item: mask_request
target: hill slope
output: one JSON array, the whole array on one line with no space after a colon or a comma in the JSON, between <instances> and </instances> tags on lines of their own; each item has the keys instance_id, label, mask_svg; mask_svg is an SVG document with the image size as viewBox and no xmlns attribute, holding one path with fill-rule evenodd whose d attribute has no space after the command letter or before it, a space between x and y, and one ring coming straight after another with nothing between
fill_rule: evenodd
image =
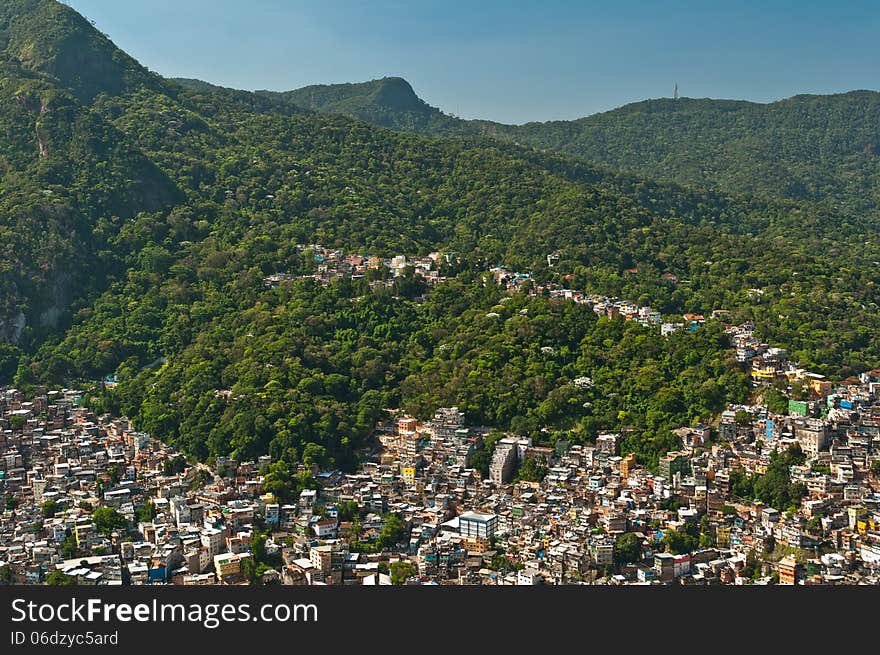
<instances>
[{"instance_id":1,"label":"hill slope","mask_svg":"<svg viewBox=\"0 0 880 655\"><path fill-rule=\"evenodd\" d=\"M0 9L0 47L3 58L17 62L26 70L51 79L82 102L89 102L101 93L120 94L142 86L158 88L162 81L117 47L105 36L93 28L87 20L69 7L60 3L41 0L4 0Z\"/></svg>"},{"instance_id":2,"label":"hill slope","mask_svg":"<svg viewBox=\"0 0 880 655\"><path fill-rule=\"evenodd\" d=\"M0 374L24 387L39 380L53 385L116 374L119 384L87 399L94 409L126 413L139 426L201 458L222 455L250 458L266 452L285 462L349 466L385 407L399 406L426 417L439 405L459 404L470 419L544 439L543 426L565 432L581 443L599 430L631 428L626 447L650 461L676 444L669 429L709 417L729 400L744 400L745 381L718 323L668 339L634 322L599 320L589 308L561 300L510 295L490 282L487 268L499 264L534 273L535 284L553 283L623 297L670 314L729 309L733 320L755 320L760 337L788 348L805 365L840 376L880 365L880 293L873 262L880 260L880 239L861 222L808 206L693 190L601 169L578 160L480 136L444 139L391 131L348 118L315 114L276 97L153 78L111 47L95 70L131 71L131 76L65 76L8 56L0 96L5 141L0 226L6 238L0 295L8 315L26 301L28 325L48 309L73 305L63 320L27 337L20 367L0 348ZM386 287L382 269L323 285L298 278L269 289L263 279L276 272L303 277L315 272L315 254L296 245L316 242L354 254L411 257L442 249L441 272L452 279L429 291L407 271ZM9 43L32 37L40 51L57 51L57 42L110 43L56 2L19 2L6 31ZM62 268L69 267L79 296L66 303L48 303ZM384 105L417 107L391 92L379 96ZM33 32L34 17L55 16L63 17ZM596 382L594 390L582 390L572 382L586 375Z\"/></svg>"},{"instance_id":3,"label":"hill slope","mask_svg":"<svg viewBox=\"0 0 880 655\"><path fill-rule=\"evenodd\" d=\"M37 342L60 323L70 304L104 288L109 273L118 268L118 256L109 247L109 241L122 223L142 211L156 211L177 201L181 195L166 175L104 118L83 102L101 93L118 92L135 85L156 86L156 81L131 59L123 55L74 11L56 3L16 0L0 6L0 134L0 241L4 250L0 270L0 338L20 343Z\"/></svg>"},{"instance_id":4,"label":"hill slope","mask_svg":"<svg viewBox=\"0 0 880 655\"><path fill-rule=\"evenodd\" d=\"M439 109L432 107L420 99L406 80L398 77L387 77L380 79L357 84L314 85L287 92L256 91L261 95L325 114L341 114L393 129L412 131L434 135L444 134L448 132L465 133L464 123L442 113ZM479 133L474 129L473 134Z\"/></svg>"},{"instance_id":5,"label":"hill slope","mask_svg":"<svg viewBox=\"0 0 880 655\"><path fill-rule=\"evenodd\" d=\"M547 148L620 169L697 186L813 201L831 200L852 211L880 208L880 92L857 91L845 94L826 96L798 96L766 105L733 101L680 99L646 101L571 122L533 123L499 130L498 134L541 148Z\"/></svg>"},{"instance_id":6,"label":"hill slope","mask_svg":"<svg viewBox=\"0 0 880 655\"><path fill-rule=\"evenodd\" d=\"M394 77L363 83L309 87L284 93L260 92L316 111L346 115L386 127L434 135L489 136L579 157L594 163L663 180L737 193L755 193L771 197L835 202L839 209L855 212L880 208L880 93L865 90L830 96L798 96L770 104L691 98L648 100L576 120L508 125L486 121L465 121L445 114L420 100L405 81Z\"/></svg>"}]
</instances>

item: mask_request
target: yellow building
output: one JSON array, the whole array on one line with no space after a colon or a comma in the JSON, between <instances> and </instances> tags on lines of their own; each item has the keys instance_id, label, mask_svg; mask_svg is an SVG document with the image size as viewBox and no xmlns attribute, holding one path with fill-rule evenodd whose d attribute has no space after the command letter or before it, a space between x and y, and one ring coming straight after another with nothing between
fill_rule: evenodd
<instances>
[{"instance_id":1,"label":"yellow building","mask_svg":"<svg viewBox=\"0 0 880 655\"><path fill-rule=\"evenodd\" d=\"M769 366L771 367L752 367L751 374L752 378L757 381L772 381L777 376L777 371L775 367Z\"/></svg>"},{"instance_id":2,"label":"yellow building","mask_svg":"<svg viewBox=\"0 0 880 655\"><path fill-rule=\"evenodd\" d=\"M251 556L248 554L241 554L225 553L214 556L214 565L216 574L219 581L223 581L241 574L241 563L243 559Z\"/></svg>"},{"instance_id":3,"label":"yellow building","mask_svg":"<svg viewBox=\"0 0 880 655\"><path fill-rule=\"evenodd\" d=\"M490 544L489 540L477 537L467 537L464 541L466 551L480 554L488 550Z\"/></svg>"},{"instance_id":4,"label":"yellow building","mask_svg":"<svg viewBox=\"0 0 880 655\"><path fill-rule=\"evenodd\" d=\"M631 472L636 466L636 457L634 453L629 453L620 463L620 473L621 477L625 479L628 478Z\"/></svg>"}]
</instances>

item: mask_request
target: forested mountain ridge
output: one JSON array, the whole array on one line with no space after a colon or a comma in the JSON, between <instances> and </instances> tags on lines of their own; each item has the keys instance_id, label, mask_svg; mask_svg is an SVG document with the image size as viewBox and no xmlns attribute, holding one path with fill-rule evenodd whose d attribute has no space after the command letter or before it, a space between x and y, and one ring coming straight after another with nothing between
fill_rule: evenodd
<instances>
[{"instance_id":1,"label":"forested mountain ridge","mask_svg":"<svg viewBox=\"0 0 880 655\"><path fill-rule=\"evenodd\" d=\"M413 128L429 129L435 120L442 120L446 117L437 109L429 106L417 96L408 82L398 77L388 77L377 81L358 84L326 85L315 85L288 92L255 91L256 93L311 110L328 113L349 115L384 127L395 128L408 121Z\"/></svg>"},{"instance_id":2,"label":"forested mountain ridge","mask_svg":"<svg viewBox=\"0 0 880 655\"><path fill-rule=\"evenodd\" d=\"M4 0L0 9L0 48L4 59L17 62L23 69L52 81L82 102L89 102L101 93L118 94L127 92L143 86L158 89L164 84L160 77L150 72L131 57L117 47L104 35L92 27L86 19L66 5L42 0Z\"/></svg>"},{"instance_id":3,"label":"forested mountain ridge","mask_svg":"<svg viewBox=\"0 0 880 655\"><path fill-rule=\"evenodd\" d=\"M637 324L608 320L570 302L509 294L485 279L487 269L498 264L533 273L536 280L629 298L668 314L729 309L733 320L754 320L763 339L791 349L793 358L824 373L841 376L880 365L880 313L875 262L880 260L880 241L857 216L842 217L817 207L686 188L610 171L561 155L476 135L447 139L389 130L343 116L322 115L269 95L164 80L137 67L65 6L45 0L16 3L17 12L36 12L46 30L33 32L34 18L4 13L8 43L23 41L16 24L50 53L57 43L91 43L112 60L94 70L124 71L107 87L95 75L66 75L10 56L0 94L4 135L1 229L14 240L4 258L2 299L11 314L24 303L50 295L62 266L76 269L78 295L64 321L18 337L26 352L0 347L0 382L59 384L116 375L114 390L99 389L89 400L93 407L128 414L139 426L201 458L232 454L246 458L267 452L290 463L305 460L348 467L385 407L401 406L423 417L442 404L459 404L471 419L547 439L541 427L583 442L602 429L630 428L627 447L649 461L675 444L669 429L713 416L728 400L743 400L747 386L719 324L667 338ZM440 249L446 281L429 291L408 274L387 287L345 278L323 286L312 280L294 280L268 289L263 278L279 272L299 276L314 273L316 262L296 244L319 243L357 255L422 255ZM596 383L589 391L572 384L585 375ZM42 311L34 306L27 323L34 326Z\"/></svg>"},{"instance_id":4,"label":"forested mountain ridge","mask_svg":"<svg viewBox=\"0 0 880 655\"><path fill-rule=\"evenodd\" d=\"M833 95L800 95L768 104L743 101L687 98L646 100L575 120L508 125L485 120L464 120L450 116L420 100L402 78L385 78L364 83L314 86L282 93L259 92L315 111L347 115L385 127L433 135L456 136L483 135L575 156L613 169L629 171L657 179L731 192L760 194L770 197L829 202L838 210L855 213L880 208L880 92L858 91ZM393 104L384 100L387 88L394 88L403 99Z\"/></svg>"},{"instance_id":5,"label":"forested mountain ridge","mask_svg":"<svg viewBox=\"0 0 880 655\"><path fill-rule=\"evenodd\" d=\"M103 288L108 274L119 269L119 258L107 245L121 223L141 211L162 209L179 200L180 193L166 175L109 122L81 102L98 94L140 85L155 86L160 82L119 51L72 10L56 3L16 0L0 6L0 134L0 211L4 217L0 227L0 339L21 342L36 342L57 327L69 305Z\"/></svg>"},{"instance_id":6,"label":"forested mountain ridge","mask_svg":"<svg viewBox=\"0 0 880 655\"><path fill-rule=\"evenodd\" d=\"M810 201L831 201L837 209L853 211L876 210L880 204L880 92L854 91L849 93L823 96L801 95L768 104L688 98L645 101L567 123L563 122L532 123L500 131L508 137L541 148L549 148L617 168L690 185Z\"/></svg>"}]
</instances>

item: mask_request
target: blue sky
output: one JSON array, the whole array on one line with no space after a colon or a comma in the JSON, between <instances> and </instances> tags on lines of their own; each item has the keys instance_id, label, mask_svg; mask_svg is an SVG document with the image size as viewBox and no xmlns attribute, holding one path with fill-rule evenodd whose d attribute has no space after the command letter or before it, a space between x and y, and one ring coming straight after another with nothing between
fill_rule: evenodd
<instances>
[{"instance_id":1,"label":"blue sky","mask_svg":"<svg viewBox=\"0 0 880 655\"><path fill-rule=\"evenodd\" d=\"M827 93L880 88L880 2L859 0L818 1L808 0L713 0L497 1L349 0L67 0L120 46L154 71L167 76L194 77L235 88L286 90L310 84L362 81L388 75L404 76L427 103L466 118L483 118L512 123L576 118L646 98L671 96L676 81L683 96L747 99L764 103L800 93Z\"/></svg>"}]
</instances>

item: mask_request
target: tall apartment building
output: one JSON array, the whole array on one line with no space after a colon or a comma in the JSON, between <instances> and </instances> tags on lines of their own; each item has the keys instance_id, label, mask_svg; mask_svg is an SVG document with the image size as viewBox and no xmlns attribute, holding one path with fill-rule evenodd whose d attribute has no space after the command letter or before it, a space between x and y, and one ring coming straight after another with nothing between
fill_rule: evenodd
<instances>
[{"instance_id":1,"label":"tall apartment building","mask_svg":"<svg viewBox=\"0 0 880 655\"><path fill-rule=\"evenodd\" d=\"M821 420L809 418L803 419L798 418L792 421L793 432L801 447L804 452L811 456L815 456L828 444L829 438L828 426Z\"/></svg>"},{"instance_id":2,"label":"tall apartment building","mask_svg":"<svg viewBox=\"0 0 880 655\"><path fill-rule=\"evenodd\" d=\"M465 421L464 413L459 411L458 407L450 407L446 408L439 408L435 413L434 418L430 421L429 426L437 439L449 439L460 435L459 431L464 429Z\"/></svg>"},{"instance_id":3,"label":"tall apartment building","mask_svg":"<svg viewBox=\"0 0 880 655\"><path fill-rule=\"evenodd\" d=\"M676 472L685 474L690 472L690 463L686 452L678 451L670 451L665 455L660 457L658 464L659 474L670 481Z\"/></svg>"},{"instance_id":4,"label":"tall apartment building","mask_svg":"<svg viewBox=\"0 0 880 655\"><path fill-rule=\"evenodd\" d=\"M494 484L499 485L503 484L509 480L515 464L517 460L517 447L516 440L511 438L503 438L496 443L495 450L489 468L489 475L490 479Z\"/></svg>"},{"instance_id":5,"label":"tall apartment building","mask_svg":"<svg viewBox=\"0 0 880 655\"><path fill-rule=\"evenodd\" d=\"M597 452L602 453L609 456L613 456L619 454L620 442L621 438L620 434L612 433L607 434L601 434L596 438L595 448Z\"/></svg>"},{"instance_id":6,"label":"tall apartment building","mask_svg":"<svg viewBox=\"0 0 880 655\"><path fill-rule=\"evenodd\" d=\"M397 423L398 445L398 449L401 461L406 466L413 466L418 458L421 435L416 429L417 425L416 419L408 417L399 419Z\"/></svg>"},{"instance_id":7,"label":"tall apartment building","mask_svg":"<svg viewBox=\"0 0 880 655\"><path fill-rule=\"evenodd\" d=\"M487 540L491 538L495 533L497 527L498 519L497 514L484 513L473 511L466 511L459 516L459 534L464 537L469 537Z\"/></svg>"}]
</instances>

